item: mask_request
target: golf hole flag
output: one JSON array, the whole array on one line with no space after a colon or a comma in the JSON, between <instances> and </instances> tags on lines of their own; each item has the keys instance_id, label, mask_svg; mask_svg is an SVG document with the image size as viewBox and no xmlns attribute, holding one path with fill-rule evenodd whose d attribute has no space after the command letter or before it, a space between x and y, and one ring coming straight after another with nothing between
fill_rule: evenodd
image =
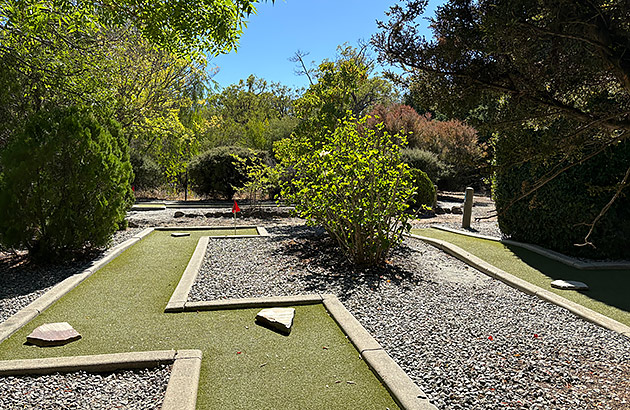
<instances>
[{"instance_id":1,"label":"golf hole flag","mask_svg":"<svg viewBox=\"0 0 630 410\"><path fill-rule=\"evenodd\" d=\"M232 209L232 212L234 216L234 235L236 235L236 213L241 211L235 199L234 202Z\"/></svg>"}]
</instances>

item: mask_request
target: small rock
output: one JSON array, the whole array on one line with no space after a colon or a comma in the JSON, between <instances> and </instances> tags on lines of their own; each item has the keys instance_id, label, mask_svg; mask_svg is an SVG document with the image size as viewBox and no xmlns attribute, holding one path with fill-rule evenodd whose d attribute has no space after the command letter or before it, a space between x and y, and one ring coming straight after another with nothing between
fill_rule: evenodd
<instances>
[{"instance_id":1,"label":"small rock","mask_svg":"<svg viewBox=\"0 0 630 410\"><path fill-rule=\"evenodd\" d=\"M190 233L182 232L174 232L170 234L172 235L170 236L175 237L183 237L190 236Z\"/></svg>"},{"instance_id":2,"label":"small rock","mask_svg":"<svg viewBox=\"0 0 630 410\"><path fill-rule=\"evenodd\" d=\"M452 214L456 214L460 215L464 213L463 212L462 207L458 206L453 206L451 210Z\"/></svg>"},{"instance_id":3,"label":"small rock","mask_svg":"<svg viewBox=\"0 0 630 410\"><path fill-rule=\"evenodd\" d=\"M295 308L268 308L260 311L256 316L256 320L262 324L284 333L290 334L295 312Z\"/></svg>"},{"instance_id":4,"label":"small rock","mask_svg":"<svg viewBox=\"0 0 630 410\"><path fill-rule=\"evenodd\" d=\"M195 218L200 217L202 216L194 213L190 213L185 215L188 218Z\"/></svg>"},{"instance_id":5,"label":"small rock","mask_svg":"<svg viewBox=\"0 0 630 410\"><path fill-rule=\"evenodd\" d=\"M180 211L176 211L174 214L174 218L179 218L184 216L184 212Z\"/></svg>"},{"instance_id":6,"label":"small rock","mask_svg":"<svg viewBox=\"0 0 630 410\"><path fill-rule=\"evenodd\" d=\"M27 336L27 342L39 346L58 346L67 344L81 338L81 336L68 322L60 322L58 323L50 323L44 324L36 328L31 334Z\"/></svg>"},{"instance_id":7,"label":"small rock","mask_svg":"<svg viewBox=\"0 0 630 410\"><path fill-rule=\"evenodd\" d=\"M585 283L577 281L566 280L556 280L550 283L552 287L564 290L587 290L590 288Z\"/></svg>"}]
</instances>

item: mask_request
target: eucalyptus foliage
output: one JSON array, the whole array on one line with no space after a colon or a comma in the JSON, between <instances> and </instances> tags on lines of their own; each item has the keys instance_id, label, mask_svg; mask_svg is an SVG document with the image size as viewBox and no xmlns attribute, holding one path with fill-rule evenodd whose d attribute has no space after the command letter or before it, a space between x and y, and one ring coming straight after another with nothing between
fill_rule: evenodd
<instances>
[{"instance_id":1,"label":"eucalyptus foliage","mask_svg":"<svg viewBox=\"0 0 630 410\"><path fill-rule=\"evenodd\" d=\"M289 202L295 204L297 213L312 225L321 225L338 243L350 260L359 265L373 265L383 263L389 250L401 242L403 233L410 229L407 212L408 203L415 193L413 177L408 166L400 159L400 146L405 144L404 136L392 136L379 127L375 130L365 126L367 118L357 119L349 115L342 120L334 130L322 136L321 146L316 147L308 142L304 142L303 154L294 165L295 177L292 184L285 184L282 195Z\"/></svg>"}]
</instances>

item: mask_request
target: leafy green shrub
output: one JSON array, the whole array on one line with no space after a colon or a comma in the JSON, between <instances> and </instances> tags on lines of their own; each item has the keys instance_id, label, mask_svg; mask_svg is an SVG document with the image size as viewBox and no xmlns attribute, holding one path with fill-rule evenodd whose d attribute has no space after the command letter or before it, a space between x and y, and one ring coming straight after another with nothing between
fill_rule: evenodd
<instances>
[{"instance_id":1,"label":"leafy green shrub","mask_svg":"<svg viewBox=\"0 0 630 410\"><path fill-rule=\"evenodd\" d=\"M412 168L411 172L415 185L416 192L410 204L413 208L420 208L423 206L432 207L436 191L434 185L426 173L418 169Z\"/></svg>"},{"instance_id":2,"label":"leafy green shrub","mask_svg":"<svg viewBox=\"0 0 630 410\"><path fill-rule=\"evenodd\" d=\"M26 248L34 258L61 259L83 250L105 245L115 230L124 225L126 210L131 206L133 198L129 182L133 177L125 138L119 135L120 128L112 121L102 126L87 109L74 107L41 112L31 117L24 128L2 153L1 159L3 174L0 180L0 243L9 248Z\"/></svg>"},{"instance_id":3,"label":"leafy green shrub","mask_svg":"<svg viewBox=\"0 0 630 410\"><path fill-rule=\"evenodd\" d=\"M236 146L223 146L214 148L199 155L191 160L188 166L188 174L192 190L202 197L219 196L227 199L232 198L237 189L244 186L248 180L247 173L247 168L257 162L265 161L266 157L265 152ZM240 158L244 161L239 161L236 157Z\"/></svg>"},{"instance_id":4,"label":"leafy green shrub","mask_svg":"<svg viewBox=\"0 0 630 410\"><path fill-rule=\"evenodd\" d=\"M133 186L134 186L136 190L146 190L157 189L166 182L161 168L153 159L147 156L141 156L140 154L132 152L130 158L130 160L134 174Z\"/></svg>"},{"instance_id":5,"label":"leafy green shrub","mask_svg":"<svg viewBox=\"0 0 630 410\"><path fill-rule=\"evenodd\" d=\"M591 240L596 247L574 245L583 243L589 229L587 225L592 222L612 197L627 168L630 155L630 143L624 142L615 147L596 156L583 164L571 168L530 195L510 206L514 199L526 192L555 166L558 162L538 163L527 163L510 167L512 142L499 140L496 146L496 158L499 171L496 173L493 193L499 215L499 225L502 232L515 240L537 244L567 254L584 257L605 258L630 258L630 198L627 193L616 201L595 227Z\"/></svg>"},{"instance_id":6,"label":"leafy green shrub","mask_svg":"<svg viewBox=\"0 0 630 410\"><path fill-rule=\"evenodd\" d=\"M349 258L357 265L372 265L382 263L391 247L399 243L405 230L409 230L408 215L404 212L408 207L408 201L415 191L409 166L401 160L398 142L406 139L365 127L366 117L358 121L352 117L346 117L335 130L324 135L319 149L306 150L294 166L296 175L291 184L283 190L283 197L289 202L295 204L297 213L306 219L309 224L321 224L338 243Z\"/></svg>"},{"instance_id":7,"label":"leafy green shrub","mask_svg":"<svg viewBox=\"0 0 630 410\"><path fill-rule=\"evenodd\" d=\"M437 184L439 180L447 174L449 170L449 166L447 165L439 159L438 155L432 152L419 149L403 149L401 152L401 157L404 162L408 164L410 168L414 168L425 172L433 183L433 184Z\"/></svg>"}]
</instances>

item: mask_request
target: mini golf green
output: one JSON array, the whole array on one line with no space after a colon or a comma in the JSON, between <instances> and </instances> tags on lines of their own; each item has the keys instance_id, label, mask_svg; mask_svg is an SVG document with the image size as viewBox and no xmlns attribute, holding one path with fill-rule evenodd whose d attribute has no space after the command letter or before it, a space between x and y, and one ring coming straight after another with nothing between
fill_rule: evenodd
<instances>
[{"instance_id":1,"label":"mini golf green","mask_svg":"<svg viewBox=\"0 0 630 410\"><path fill-rule=\"evenodd\" d=\"M166 208L165 204L159 203L137 203L132 206L132 210L165 210Z\"/></svg>"},{"instance_id":2,"label":"mini golf green","mask_svg":"<svg viewBox=\"0 0 630 410\"><path fill-rule=\"evenodd\" d=\"M551 259L518 246L506 245L496 241L487 240L430 228L412 230L411 233L449 242L465 250L500 269L542 288L562 296L567 299L600 313L626 325L630 326L630 298L628 298L628 289L630 289L630 270L599 269L595 270L581 270ZM586 283L590 289L582 292L555 289L551 287L550 282L557 279L574 280Z\"/></svg>"},{"instance_id":3,"label":"mini golf green","mask_svg":"<svg viewBox=\"0 0 630 410\"><path fill-rule=\"evenodd\" d=\"M358 353L326 311L322 305L297 306L293 330L289 336L284 336L254 324L254 317L259 309L249 309L183 313L162 313L192 254L200 236L222 234L213 231L190 231L190 237L172 238L169 231L156 231L131 247L5 341L0 344L0 360L38 358L138 351L178 349L201 349L203 354L197 409L269 409L278 408L311 409L398 409L388 392L359 357ZM61 347L40 348L23 344L28 334L40 324L67 321L82 334L83 339ZM226 230L223 234L231 234L234 230Z\"/></svg>"}]
</instances>

